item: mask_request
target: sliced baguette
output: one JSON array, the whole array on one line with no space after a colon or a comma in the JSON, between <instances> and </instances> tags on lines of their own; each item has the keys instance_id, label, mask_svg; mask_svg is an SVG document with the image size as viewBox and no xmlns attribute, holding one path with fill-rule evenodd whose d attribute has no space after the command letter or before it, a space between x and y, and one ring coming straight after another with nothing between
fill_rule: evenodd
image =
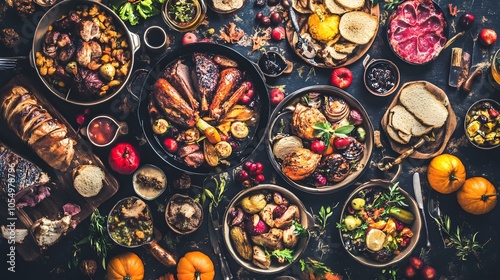
<instances>
[{"instance_id":1,"label":"sliced baguette","mask_svg":"<svg viewBox=\"0 0 500 280\"><path fill-rule=\"evenodd\" d=\"M424 125L417 120L410 112L408 112L406 108L400 105L395 105L390 111L390 124L393 128L402 132L409 135L417 137L424 135L430 132L434 127Z\"/></svg>"},{"instance_id":2,"label":"sliced baguette","mask_svg":"<svg viewBox=\"0 0 500 280\"><path fill-rule=\"evenodd\" d=\"M378 24L377 18L365 12L361 11L354 11L343 14L340 20L339 27L340 35L345 39L353 43L362 45L368 43L375 35L377 30Z\"/></svg>"},{"instance_id":3,"label":"sliced baguette","mask_svg":"<svg viewBox=\"0 0 500 280\"><path fill-rule=\"evenodd\" d=\"M365 2L365 0L335 0L337 3L346 9L351 10L355 10L360 9L364 6Z\"/></svg>"},{"instance_id":4,"label":"sliced baguette","mask_svg":"<svg viewBox=\"0 0 500 280\"><path fill-rule=\"evenodd\" d=\"M93 165L81 165L74 169L73 174L73 184L78 193L84 197L91 197L96 196L100 192L103 187L103 182L105 178L105 174L100 167Z\"/></svg>"},{"instance_id":5,"label":"sliced baguette","mask_svg":"<svg viewBox=\"0 0 500 280\"><path fill-rule=\"evenodd\" d=\"M346 13L348 10L342 6L338 4L335 0L325 0L325 5L327 10L331 13L340 15Z\"/></svg>"},{"instance_id":6,"label":"sliced baguette","mask_svg":"<svg viewBox=\"0 0 500 280\"><path fill-rule=\"evenodd\" d=\"M444 125L448 117L448 110L440 100L426 88L424 83L414 83L404 88L401 93L399 99L400 103L419 121L425 125L435 128L439 128Z\"/></svg>"},{"instance_id":7,"label":"sliced baguette","mask_svg":"<svg viewBox=\"0 0 500 280\"><path fill-rule=\"evenodd\" d=\"M408 143L409 141L409 139L403 139L399 136L397 131L392 128L392 126L388 125L387 124L386 128L388 136L395 141L403 145Z\"/></svg>"}]
</instances>

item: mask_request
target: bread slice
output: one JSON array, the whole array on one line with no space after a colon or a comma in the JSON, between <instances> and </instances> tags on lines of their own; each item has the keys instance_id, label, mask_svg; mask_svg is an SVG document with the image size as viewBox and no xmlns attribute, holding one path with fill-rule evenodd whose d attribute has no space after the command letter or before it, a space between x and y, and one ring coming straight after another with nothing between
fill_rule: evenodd
<instances>
[{"instance_id":1,"label":"bread slice","mask_svg":"<svg viewBox=\"0 0 500 280\"><path fill-rule=\"evenodd\" d=\"M390 111L390 124L394 129L402 132L409 135L418 137L426 134L430 132L434 127L424 125L417 120L410 112L408 112L406 108L400 105L395 105Z\"/></svg>"},{"instance_id":2,"label":"bread slice","mask_svg":"<svg viewBox=\"0 0 500 280\"><path fill-rule=\"evenodd\" d=\"M354 11L343 14L340 20L339 26L339 30L342 37L350 42L363 45L368 43L375 36L377 29L378 25L378 21L376 17L362 11Z\"/></svg>"},{"instance_id":3,"label":"bread slice","mask_svg":"<svg viewBox=\"0 0 500 280\"><path fill-rule=\"evenodd\" d=\"M435 128L439 128L444 125L448 117L448 110L440 100L426 88L424 83L414 83L402 89L399 99L400 103L423 124Z\"/></svg>"},{"instance_id":4,"label":"bread slice","mask_svg":"<svg viewBox=\"0 0 500 280\"><path fill-rule=\"evenodd\" d=\"M404 139L399 136L397 131L392 128L392 126L388 125L387 124L386 128L388 136L395 141L403 145L408 143L409 141L409 139Z\"/></svg>"},{"instance_id":5,"label":"bread slice","mask_svg":"<svg viewBox=\"0 0 500 280\"><path fill-rule=\"evenodd\" d=\"M351 10L355 10L360 9L364 6L365 2L365 0L335 0L337 3L346 9Z\"/></svg>"},{"instance_id":6,"label":"bread slice","mask_svg":"<svg viewBox=\"0 0 500 280\"><path fill-rule=\"evenodd\" d=\"M325 0L325 5L327 10L331 13L340 15L346 13L348 10L342 6L337 3L336 0Z\"/></svg>"},{"instance_id":7,"label":"bread slice","mask_svg":"<svg viewBox=\"0 0 500 280\"><path fill-rule=\"evenodd\" d=\"M84 197L92 197L97 195L103 187L103 182L105 178L105 174L100 167L93 165L82 165L73 170L73 184L78 193Z\"/></svg>"}]
</instances>

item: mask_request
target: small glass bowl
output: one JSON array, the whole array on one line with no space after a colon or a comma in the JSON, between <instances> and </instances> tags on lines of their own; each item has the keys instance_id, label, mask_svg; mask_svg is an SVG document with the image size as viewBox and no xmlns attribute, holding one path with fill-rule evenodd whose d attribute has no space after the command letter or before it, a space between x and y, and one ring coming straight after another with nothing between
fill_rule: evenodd
<instances>
[{"instance_id":1,"label":"small glass bowl","mask_svg":"<svg viewBox=\"0 0 500 280\"><path fill-rule=\"evenodd\" d=\"M154 165L149 164L145 164L136 171L133 175L133 188L137 195L146 200L153 200L157 198L165 191L167 184L167 179L166 175L163 170L158 167ZM141 175L152 180L155 180L161 184L161 188L157 189L151 187L143 184L138 177Z\"/></svg>"},{"instance_id":2,"label":"small glass bowl","mask_svg":"<svg viewBox=\"0 0 500 280\"><path fill-rule=\"evenodd\" d=\"M195 29L202 23L206 16L207 8L204 0L168 0L163 4L161 12L162 17L166 24L172 29L179 32L185 32L190 31ZM175 20L170 12L173 7L179 3L190 3L194 4L194 8L195 12L191 21L184 23Z\"/></svg>"}]
</instances>

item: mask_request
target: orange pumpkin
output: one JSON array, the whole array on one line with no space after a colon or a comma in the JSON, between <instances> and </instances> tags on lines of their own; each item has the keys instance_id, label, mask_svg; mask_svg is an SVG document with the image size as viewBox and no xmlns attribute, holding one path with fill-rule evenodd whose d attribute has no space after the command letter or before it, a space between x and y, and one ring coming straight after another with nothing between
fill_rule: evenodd
<instances>
[{"instance_id":1,"label":"orange pumpkin","mask_svg":"<svg viewBox=\"0 0 500 280\"><path fill-rule=\"evenodd\" d=\"M491 182L486 179L482 177L474 177L467 179L462 187L457 193L457 197L459 205L467 212L472 214L479 215L484 214L492 210L495 206L497 202L497 193L496 189Z\"/></svg>"},{"instance_id":2,"label":"orange pumpkin","mask_svg":"<svg viewBox=\"0 0 500 280\"><path fill-rule=\"evenodd\" d=\"M466 174L465 167L458 157L448 154L442 154L432 159L428 167L427 172L427 178L430 185L434 190L440 193L444 194L448 194L453 192L459 189L464 183L466 178Z\"/></svg>"},{"instance_id":3,"label":"orange pumpkin","mask_svg":"<svg viewBox=\"0 0 500 280\"><path fill-rule=\"evenodd\" d=\"M177 267L177 280L193 280L197 279L204 280L213 280L215 275L214 265L211 259L205 254L199 251L193 251L185 254L179 261Z\"/></svg>"},{"instance_id":4,"label":"orange pumpkin","mask_svg":"<svg viewBox=\"0 0 500 280\"><path fill-rule=\"evenodd\" d=\"M107 265L107 269L106 280L142 280L144 277L144 266L142 260L136 254L131 252L123 253L112 258Z\"/></svg>"}]
</instances>

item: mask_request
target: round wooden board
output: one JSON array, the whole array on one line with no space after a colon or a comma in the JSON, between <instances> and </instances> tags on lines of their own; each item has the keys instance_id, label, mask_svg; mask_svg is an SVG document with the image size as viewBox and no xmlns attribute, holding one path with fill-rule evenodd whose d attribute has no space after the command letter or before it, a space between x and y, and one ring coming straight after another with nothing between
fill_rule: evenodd
<instances>
[{"instance_id":1,"label":"round wooden board","mask_svg":"<svg viewBox=\"0 0 500 280\"><path fill-rule=\"evenodd\" d=\"M387 127L389 120L389 111L395 106L399 104L399 97L403 89L408 86L415 83L423 83L428 90L444 103L448 111L448 117L443 127L434 130L435 137L435 141L425 143L420 147L416 149L414 153L409 156L409 157L417 159L427 159L435 157L443 152L457 125L457 119L446 94L444 91L428 81L413 81L404 84L399 90L383 116L381 122L382 128L386 134L392 149L400 155L412 147L420 138L412 137L409 143L404 145L398 142L397 142L387 135Z\"/></svg>"},{"instance_id":2,"label":"round wooden board","mask_svg":"<svg viewBox=\"0 0 500 280\"><path fill-rule=\"evenodd\" d=\"M367 44L358 47L348 56L346 61L337 65L333 66L327 65L318 59L310 59L303 57L300 53L294 46L293 39L295 31L292 24L291 20L289 15L286 24L286 34L287 40L293 51L302 59L309 64L317 67L331 69L349 65L355 62L361 58L370 48L374 41L378 32L380 21L380 12L379 5L372 6L370 0L366 0L365 5L362 10L372 15L376 16L378 22L377 27L375 34ZM302 31L307 23L308 17L310 13L300 13L295 9L299 26Z\"/></svg>"}]
</instances>

